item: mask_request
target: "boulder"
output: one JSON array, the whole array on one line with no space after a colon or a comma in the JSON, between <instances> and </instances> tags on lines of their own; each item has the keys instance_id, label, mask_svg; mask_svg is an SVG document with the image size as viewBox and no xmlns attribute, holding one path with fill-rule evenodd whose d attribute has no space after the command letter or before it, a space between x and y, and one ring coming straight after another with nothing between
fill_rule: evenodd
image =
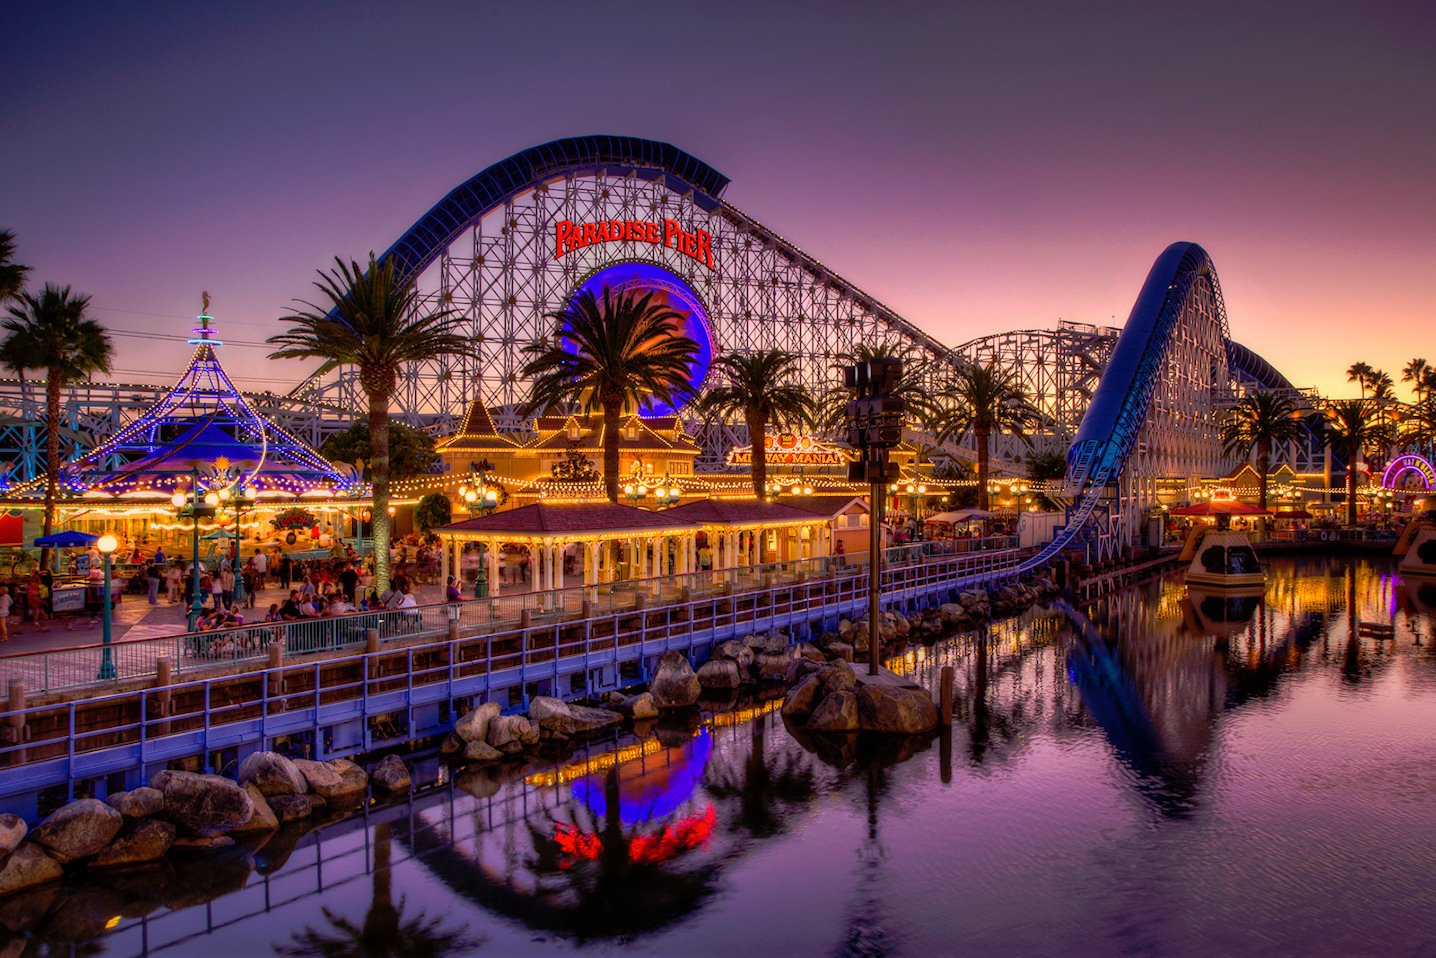
<instances>
[{"instance_id":1,"label":"boulder","mask_svg":"<svg viewBox=\"0 0 1436 958\"><path fill-rule=\"evenodd\" d=\"M769 654L778 654L785 653L790 645L790 641L787 635L782 633L772 632L766 638L764 644L763 651Z\"/></svg>"},{"instance_id":2,"label":"boulder","mask_svg":"<svg viewBox=\"0 0 1436 958\"><path fill-rule=\"evenodd\" d=\"M792 688L786 697L781 710L782 715L798 721L806 720L820 700L824 685L819 675L814 674L807 677Z\"/></svg>"},{"instance_id":3,"label":"boulder","mask_svg":"<svg viewBox=\"0 0 1436 958\"><path fill-rule=\"evenodd\" d=\"M852 642L856 627L854 623L846 618L842 618L839 622L837 632L839 640Z\"/></svg>"},{"instance_id":4,"label":"boulder","mask_svg":"<svg viewBox=\"0 0 1436 958\"><path fill-rule=\"evenodd\" d=\"M766 650L767 640L767 634L755 633L744 637L741 643L755 655Z\"/></svg>"},{"instance_id":5,"label":"boulder","mask_svg":"<svg viewBox=\"0 0 1436 958\"><path fill-rule=\"evenodd\" d=\"M763 681L782 681L787 678L790 667L794 661L792 656L786 652L762 652L756 658L756 663L759 679Z\"/></svg>"},{"instance_id":6,"label":"boulder","mask_svg":"<svg viewBox=\"0 0 1436 958\"><path fill-rule=\"evenodd\" d=\"M929 694L922 689L907 687L872 684L860 686L857 694L861 728L866 731L906 734L929 732L937 727L939 719L938 711Z\"/></svg>"},{"instance_id":7,"label":"boulder","mask_svg":"<svg viewBox=\"0 0 1436 958\"><path fill-rule=\"evenodd\" d=\"M0 896L7 895L17 890L60 878L64 868L40 846L29 841L21 843L0 868Z\"/></svg>"},{"instance_id":8,"label":"boulder","mask_svg":"<svg viewBox=\"0 0 1436 958\"><path fill-rule=\"evenodd\" d=\"M621 713L636 721L643 721L657 718L659 714L658 709L654 703L652 693L644 692L637 695L623 699L617 707Z\"/></svg>"},{"instance_id":9,"label":"boulder","mask_svg":"<svg viewBox=\"0 0 1436 958\"><path fill-rule=\"evenodd\" d=\"M573 735L576 729L570 706L560 699L546 696L537 696L530 699L529 708L529 718L542 729L567 735Z\"/></svg>"},{"instance_id":10,"label":"boulder","mask_svg":"<svg viewBox=\"0 0 1436 958\"><path fill-rule=\"evenodd\" d=\"M119 812L104 802L91 798L71 802L50 815L30 833L30 840L44 847L55 860L63 864L89 857L104 848L118 833L124 820Z\"/></svg>"},{"instance_id":11,"label":"boulder","mask_svg":"<svg viewBox=\"0 0 1436 958\"><path fill-rule=\"evenodd\" d=\"M408 769L400 758L395 755L389 755L384 757L371 775L372 782L390 792L408 791L412 785L412 780Z\"/></svg>"},{"instance_id":12,"label":"boulder","mask_svg":"<svg viewBox=\"0 0 1436 958\"><path fill-rule=\"evenodd\" d=\"M51 910L59 895L60 883L47 883L23 889L0 898L0 925L12 932L18 933L35 929ZM23 952L23 948L18 952L2 953L8 958L18 958ZM22 944L25 939L19 938Z\"/></svg>"},{"instance_id":13,"label":"boulder","mask_svg":"<svg viewBox=\"0 0 1436 958\"><path fill-rule=\"evenodd\" d=\"M456 733L452 732L441 743L439 751L441 755L446 756L458 755L462 754L466 745L466 741Z\"/></svg>"},{"instance_id":14,"label":"boulder","mask_svg":"<svg viewBox=\"0 0 1436 958\"><path fill-rule=\"evenodd\" d=\"M575 705L569 706L575 733L584 733L620 724L624 717L621 713L609 710Z\"/></svg>"},{"instance_id":15,"label":"boulder","mask_svg":"<svg viewBox=\"0 0 1436 958\"><path fill-rule=\"evenodd\" d=\"M814 644L805 642L798 645L796 649L796 654L800 659L817 663L822 663L827 661L827 657L822 650Z\"/></svg>"},{"instance_id":16,"label":"boulder","mask_svg":"<svg viewBox=\"0 0 1436 958\"><path fill-rule=\"evenodd\" d=\"M308 786L306 790L326 798L345 792L343 776L329 764L305 759L295 759L293 763L304 778Z\"/></svg>"},{"instance_id":17,"label":"boulder","mask_svg":"<svg viewBox=\"0 0 1436 958\"><path fill-rule=\"evenodd\" d=\"M478 706L466 713L456 721L454 731L466 742L487 740L489 723L502 712L499 703L491 701Z\"/></svg>"},{"instance_id":18,"label":"boulder","mask_svg":"<svg viewBox=\"0 0 1436 958\"><path fill-rule=\"evenodd\" d=\"M262 751L249 754L240 764L236 777L240 785L254 783L264 796L287 794L305 794L309 789L308 783L293 761L281 754L271 751Z\"/></svg>"},{"instance_id":19,"label":"boulder","mask_svg":"<svg viewBox=\"0 0 1436 958\"><path fill-rule=\"evenodd\" d=\"M475 742L467 742L463 754L466 761L489 763L501 760L505 753L485 742Z\"/></svg>"},{"instance_id":20,"label":"boulder","mask_svg":"<svg viewBox=\"0 0 1436 958\"><path fill-rule=\"evenodd\" d=\"M857 731L860 727L860 721L857 695L850 691L840 691L826 696L818 704L804 725L809 732L846 732Z\"/></svg>"},{"instance_id":21,"label":"boulder","mask_svg":"<svg viewBox=\"0 0 1436 958\"><path fill-rule=\"evenodd\" d=\"M28 825L21 817L13 813L6 812L0 815L0 860L11 854L18 848L28 831Z\"/></svg>"},{"instance_id":22,"label":"boulder","mask_svg":"<svg viewBox=\"0 0 1436 958\"><path fill-rule=\"evenodd\" d=\"M854 691L858 684L856 674L851 666L845 662L838 662L819 673L823 683L825 695L843 691Z\"/></svg>"},{"instance_id":23,"label":"boulder","mask_svg":"<svg viewBox=\"0 0 1436 958\"><path fill-rule=\"evenodd\" d=\"M329 797L340 798L351 796L362 796L367 787L369 776L361 767L351 761L342 758L330 760L327 764L339 773L343 784Z\"/></svg>"},{"instance_id":24,"label":"boulder","mask_svg":"<svg viewBox=\"0 0 1436 958\"><path fill-rule=\"evenodd\" d=\"M109 805L117 810L126 819L151 817L163 811L164 801L163 793L149 786L142 786L135 789L110 795L106 800Z\"/></svg>"},{"instance_id":25,"label":"boulder","mask_svg":"<svg viewBox=\"0 0 1436 958\"><path fill-rule=\"evenodd\" d=\"M124 906L124 896L106 883L79 881L65 881L59 888L53 908L36 930L36 937L50 943L55 953L54 944L89 942L104 936L108 924L113 917L121 914Z\"/></svg>"},{"instance_id":26,"label":"boulder","mask_svg":"<svg viewBox=\"0 0 1436 958\"><path fill-rule=\"evenodd\" d=\"M669 652L661 656L650 684L650 692L654 705L660 710L687 708L695 703L701 693L701 686L695 673L681 652Z\"/></svg>"},{"instance_id":27,"label":"boulder","mask_svg":"<svg viewBox=\"0 0 1436 958\"><path fill-rule=\"evenodd\" d=\"M281 823L286 823L308 817L314 810L310 795L304 795L282 795L270 796L268 800L270 807Z\"/></svg>"},{"instance_id":28,"label":"boulder","mask_svg":"<svg viewBox=\"0 0 1436 958\"><path fill-rule=\"evenodd\" d=\"M836 659L849 662L853 662L855 655L855 650L852 644L839 640L835 640L826 646L828 653Z\"/></svg>"},{"instance_id":29,"label":"boulder","mask_svg":"<svg viewBox=\"0 0 1436 958\"><path fill-rule=\"evenodd\" d=\"M741 685L740 667L735 660L724 657L709 659L701 665L696 674L700 685L705 689L731 690L737 688Z\"/></svg>"},{"instance_id":30,"label":"boulder","mask_svg":"<svg viewBox=\"0 0 1436 958\"><path fill-rule=\"evenodd\" d=\"M247 822L232 829L232 833L244 833L276 830L279 826L279 819L270 806L268 800L253 783L245 785L245 790L249 797L253 808L253 814Z\"/></svg>"},{"instance_id":31,"label":"boulder","mask_svg":"<svg viewBox=\"0 0 1436 958\"><path fill-rule=\"evenodd\" d=\"M488 744L503 751L513 753L521 750L526 745L535 744L538 740L539 728L522 715L501 715L489 722L488 735Z\"/></svg>"},{"instance_id":32,"label":"boulder","mask_svg":"<svg viewBox=\"0 0 1436 958\"><path fill-rule=\"evenodd\" d=\"M170 846L172 850L184 852L209 852L235 846L234 839L224 834L202 836L192 836L178 835ZM294 796L302 799L308 796Z\"/></svg>"},{"instance_id":33,"label":"boulder","mask_svg":"<svg viewBox=\"0 0 1436 958\"><path fill-rule=\"evenodd\" d=\"M497 794L501 787L501 782L492 775L492 770L466 770L455 776L455 782L460 789L478 799L485 799Z\"/></svg>"},{"instance_id":34,"label":"boulder","mask_svg":"<svg viewBox=\"0 0 1436 958\"><path fill-rule=\"evenodd\" d=\"M750 670L754 660L754 653L749 647L740 641L730 640L720 644L714 652L715 657L732 660L736 663L741 674L745 674Z\"/></svg>"},{"instance_id":35,"label":"boulder","mask_svg":"<svg viewBox=\"0 0 1436 958\"><path fill-rule=\"evenodd\" d=\"M158 773L151 779L150 786L158 789L165 795L164 817L189 833L200 836L215 836L248 822L253 815L254 807L247 791L234 781L219 776L180 771L166 770Z\"/></svg>"},{"instance_id":36,"label":"boulder","mask_svg":"<svg viewBox=\"0 0 1436 958\"><path fill-rule=\"evenodd\" d=\"M94 868L141 863L159 859L168 851L176 836L176 829L173 824L156 819L144 819L130 823L117 837L88 861L88 867Z\"/></svg>"}]
</instances>

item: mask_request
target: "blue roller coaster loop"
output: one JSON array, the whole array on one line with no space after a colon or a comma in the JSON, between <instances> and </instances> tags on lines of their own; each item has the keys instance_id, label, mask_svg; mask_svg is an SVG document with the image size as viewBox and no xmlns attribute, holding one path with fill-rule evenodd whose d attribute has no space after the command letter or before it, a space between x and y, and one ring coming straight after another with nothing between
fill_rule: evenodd
<instances>
[{"instance_id":1,"label":"blue roller coaster loop","mask_svg":"<svg viewBox=\"0 0 1436 958\"><path fill-rule=\"evenodd\" d=\"M1067 486L1077 492L1065 526L1043 550L1017 568L1019 573L1036 569L1065 549L1081 542L1107 487L1119 478L1140 432L1166 356L1191 292L1205 276L1215 285L1216 277L1210 258L1199 245L1181 241L1168 247L1154 263L1119 338L1068 453Z\"/></svg>"}]
</instances>

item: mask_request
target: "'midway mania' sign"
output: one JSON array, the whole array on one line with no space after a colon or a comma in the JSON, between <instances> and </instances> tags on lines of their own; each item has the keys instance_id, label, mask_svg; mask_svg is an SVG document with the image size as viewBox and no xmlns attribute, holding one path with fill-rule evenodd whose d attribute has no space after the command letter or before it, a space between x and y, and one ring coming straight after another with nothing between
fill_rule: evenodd
<instances>
[{"instance_id":1,"label":"'midway mania' sign","mask_svg":"<svg viewBox=\"0 0 1436 958\"><path fill-rule=\"evenodd\" d=\"M766 463L773 465L832 466L844 465L852 457L842 449L826 444L812 437L784 433L779 435L765 434L764 441ZM752 445L741 447L736 447L730 451L727 461L729 465L752 464Z\"/></svg>"},{"instance_id":2,"label":"'midway mania' sign","mask_svg":"<svg viewBox=\"0 0 1436 958\"><path fill-rule=\"evenodd\" d=\"M555 259L561 258L569 252L599 243L612 242L647 243L677 250L712 270L714 266L710 235L703 230L685 231L678 222L670 219L663 219L661 224L636 220L609 220L578 224L565 220L555 224Z\"/></svg>"}]
</instances>

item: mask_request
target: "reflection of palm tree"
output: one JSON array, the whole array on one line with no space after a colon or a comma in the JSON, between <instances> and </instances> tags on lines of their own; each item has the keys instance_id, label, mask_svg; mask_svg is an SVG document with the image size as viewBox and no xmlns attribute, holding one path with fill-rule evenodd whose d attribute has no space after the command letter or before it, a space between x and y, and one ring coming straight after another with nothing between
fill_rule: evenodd
<instances>
[{"instance_id":1,"label":"reflection of palm tree","mask_svg":"<svg viewBox=\"0 0 1436 958\"><path fill-rule=\"evenodd\" d=\"M293 935L293 943L274 947L277 954L321 958L437 958L441 955L472 951L483 943L460 931L442 928L442 917L431 917L422 911L404 920L402 914L406 901L402 897L397 907L392 902L390 855L390 824L382 823L375 827L375 857L372 875L373 892L371 905L361 927L323 907L321 912L335 931L325 932L309 927Z\"/></svg>"},{"instance_id":2,"label":"reflection of palm tree","mask_svg":"<svg viewBox=\"0 0 1436 958\"><path fill-rule=\"evenodd\" d=\"M780 805L806 805L817 792L812 766L803 759L808 754L791 748L778 749L770 756L765 746L765 732L772 712L754 718L750 724L751 748L743 764L741 779L734 775L731 767L719 761L712 761L703 787L718 799L737 798L739 806L738 816L731 820L731 826L759 839L781 832L785 819L779 812Z\"/></svg>"}]
</instances>

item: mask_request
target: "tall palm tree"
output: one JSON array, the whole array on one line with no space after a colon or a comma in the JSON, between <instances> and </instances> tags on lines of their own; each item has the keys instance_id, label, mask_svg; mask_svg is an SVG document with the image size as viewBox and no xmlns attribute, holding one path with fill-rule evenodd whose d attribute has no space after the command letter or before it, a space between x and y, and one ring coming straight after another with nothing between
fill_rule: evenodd
<instances>
[{"instance_id":1,"label":"tall palm tree","mask_svg":"<svg viewBox=\"0 0 1436 958\"><path fill-rule=\"evenodd\" d=\"M699 404L705 415L727 416L742 411L752 446L751 474L755 495L761 500L765 494L766 478L766 453L764 439L768 425L806 425L812 422L814 401L807 388L793 381L798 373L799 357L779 349L748 354L728 353L718 359L714 366L728 378L726 384L711 388Z\"/></svg>"},{"instance_id":2,"label":"tall palm tree","mask_svg":"<svg viewBox=\"0 0 1436 958\"><path fill-rule=\"evenodd\" d=\"M1358 361L1347 368L1347 382L1357 382L1361 390L1361 398L1365 399L1365 390L1369 377L1374 371L1373 367L1363 361Z\"/></svg>"},{"instance_id":3,"label":"tall palm tree","mask_svg":"<svg viewBox=\"0 0 1436 958\"><path fill-rule=\"evenodd\" d=\"M1327 442L1345 455L1347 475L1347 524L1356 524L1356 478L1358 461L1366 447L1390 445L1390 429L1377 414L1377 410L1370 403L1360 400L1344 400L1331 403L1327 409Z\"/></svg>"},{"instance_id":4,"label":"tall palm tree","mask_svg":"<svg viewBox=\"0 0 1436 958\"><path fill-rule=\"evenodd\" d=\"M30 270L29 267L14 262L15 245L13 231L0 231L0 304L13 299L18 299L26 277Z\"/></svg>"},{"instance_id":5,"label":"tall palm tree","mask_svg":"<svg viewBox=\"0 0 1436 958\"><path fill-rule=\"evenodd\" d=\"M1424 358L1414 358L1402 369L1402 382L1412 383L1418 404L1421 402L1423 396L1425 376L1428 370L1433 369Z\"/></svg>"},{"instance_id":6,"label":"tall palm tree","mask_svg":"<svg viewBox=\"0 0 1436 958\"><path fill-rule=\"evenodd\" d=\"M46 482L44 500L44 535L53 533L55 500L60 466L59 441L61 392L66 383L87 378L97 372L110 373L113 343L102 325L84 315L91 297L72 294L70 287L46 284L39 296L23 293L17 294L20 305L8 307L9 318L0 325L7 335L0 343L0 364L22 377L28 368L46 371L47 422L46 427ZM47 549L42 555L42 566L49 553Z\"/></svg>"},{"instance_id":7,"label":"tall palm tree","mask_svg":"<svg viewBox=\"0 0 1436 958\"><path fill-rule=\"evenodd\" d=\"M1270 456L1273 445L1301 439L1306 431L1299 418L1300 409L1295 401L1287 395L1275 392L1263 391L1249 394L1227 413L1220 427L1220 435L1227 455L1238 454L1244 456L1256 449L1260 509L1267 509Z\"/></svg>"},{"instance_id":8,"label":"tall palm tree","mask_svg":"<svg viewBox=\"0 0 1436 958\"><path fill-rule=\"evenodd\" d=\"M322 306L302 300L297 301L308 309L280 318L294 325L287 331L268 338L267 343L282 347L269 355L271 359L322 359L321 373L343 364L355 365L368 402L371 479L373 487L373 529L376 589L387 589L390 577L389 454L389 404L401 365L446 356L474 356L477 347L472 340L461 332L466 320L445 307L429 313L420 309L418 292L412 281L401 280L391 259L379 264L371 251L367 268L335 257L336 269L320 272L315 285L328 303Z\"/></svg>"},{"instance_id":9,"label":"tall palm tree","mask_svg":"<svg viewBox=\"0 0 1436 958\"><path fill-rule=\"evenodd\" d=\"M851 351L838 354L834 370L875 360L897 359L902 361L902 372L891 393L904 401L906 420L924 429L932 427L939 411L935 396L925 380L925 364L910 347L887 344L872 346L859 342ZM821 398L821 410L818 414L822 427L830 430L839 429L845 415L846 404L853 397L846 387L839 385L828 390Z\"/></svg>"},{"instance_id":10,"label":"tall palm tree","mask_svg":"<svg viewBox=\"0 0 1436 958\"><path fill-rule=\"evenodd\" d=\"M620 463L620 425L625 403L636 407L651 396L676 406L687 400L691 387L689 367L699 349L697 342L677 332L683 317L649 291L641 296L603 287L601 300L590 290L584 290L562 310L548 315L560 323L557 335L524 347L533 356L520 373L532 380L528 413L577 402L587 412L601 411L603 418L603 474L609 501L618 502Z\"/></svg>"},{"instance_id":11,"label":"tall palm tree","mask_svg":"<svg viewBox=\"0 0 1436 958\"><path fill-rule=\"evenodd\" d=\"M978 471L978 509L988 510L989 440L993 432L1011 432L1030 445L1026 431L1040 422L1040 414L1012 373L993 364L984 365L969 361L958 369L952 384L943 395L953 406L939 417L938 426L939 442L951 436L959 439L971 431L976 443Z\"/></svg>"}]
</instances>

